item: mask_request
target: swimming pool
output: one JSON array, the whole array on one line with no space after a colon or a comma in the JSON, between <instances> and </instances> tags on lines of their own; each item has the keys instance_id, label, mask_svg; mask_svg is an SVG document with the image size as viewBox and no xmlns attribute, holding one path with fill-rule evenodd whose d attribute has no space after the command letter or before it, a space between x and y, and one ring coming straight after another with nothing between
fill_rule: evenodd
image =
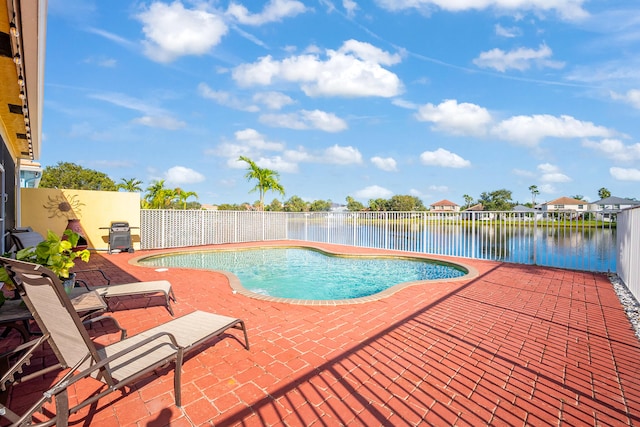
<instances>
[{"instance_id":1,"label":"swimming pool","mask_svg":"<svg viewBox=\"0 0 640 427\"><path fill-rule=\"evenodd\" d=\"M339 256L315 249L296 247L263 247L247 249L182 252L143 258L138 261L142 265L160 267L197 268L228 271L237 276L244 288L256 294L289 299L318 300L334 300L353 299L373 295L404 282L459 278L469 273L464 267L449 263L421 258L378 256Z\"/></svg>"}]
</instances>

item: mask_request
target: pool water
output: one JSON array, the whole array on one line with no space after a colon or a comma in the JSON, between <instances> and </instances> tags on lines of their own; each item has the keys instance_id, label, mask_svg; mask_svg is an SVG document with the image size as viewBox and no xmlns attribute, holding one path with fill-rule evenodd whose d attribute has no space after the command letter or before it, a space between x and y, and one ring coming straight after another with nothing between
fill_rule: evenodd
<instances>
[{"instance_id":1,"label":"pool water","mask_svg":"<svg viewBox=\"0 0 640 427\"><path fill-rule=\"evenodd\" d=\"M393 257L334 256L317 250L300 248L257 248L251 249L178 253L146 258L139 261L143 265L163 267L198 268L229 271L237 276L245 288L255 293L284 298L315 300L349 299L373 295L399 283L424 280L459 278L467 273L462 268L425 259Z\"/></svg>"}]
</instances>

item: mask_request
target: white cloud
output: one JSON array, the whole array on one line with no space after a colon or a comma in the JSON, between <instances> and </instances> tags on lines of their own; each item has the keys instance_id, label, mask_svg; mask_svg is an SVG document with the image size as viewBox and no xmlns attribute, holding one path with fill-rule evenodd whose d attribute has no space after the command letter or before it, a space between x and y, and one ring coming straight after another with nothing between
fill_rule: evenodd
<instances>
[{"instance_id":1,"label":"white cloud","mask_svg":"<svg viewBox=\"0 0 640 427\"><path fill-rule=\"evenodd\" d=\"M615 92L610 93L611 98L615 100L619 100L628 104L632 106L633 108L640 109L640 90L636 89L631 89L625 94L619 94Z\"/></svg>"},{"instance_id":2,"label":"white cloud","mask_svg":"<svg viewBox=\"0 0 640 427\"><path fill-rule=\"evenodd\" d=\"M480 136L485 134L488 126L492 120L491 114L486 109L471 103L459 103L455 100L446 100L436 106L431 103L421 106L415 116L417 120L434 123L434 129L458 135L465 135Z\"/></svg>"},{"instance_id":3,"label":"white cloud","mask_svg":"<svg viewBox=\"0 0 640 427\"><path fill-rule=\"evenodd\" d=\"M621 181L640 181L640 169L630 168L611 167L610 170L610 175L614 178Z\"/></svg>"},{"instance_id":4,"label":"white cloud","mask_svg":"<svg viewBox=\"0 0 640 427\"><path fill-rule=\"evenodd\" d=\"M351 39L343 43L343 44L337 53L346 54L350 54L366 62L390 66L401 62L402 57L398 54L391 54L376 47L368 43Z\"/></svg>"},{"instance_id":5,"label":"white cloud","mask_svg":"<svg viewBox=\"0 0 640 427\"><path fill-rule=\"evenodd\" d=\"M499 138L505 140L521 145L533 147L537 145L541 140L547 137L560 138L572 138L605 137L613 136L616 132L601 126L597 126L590 122L581 121L567 115L563 115L559 117L548 115L534 115L532 116L514 116L501 122L492 129L492 133Z\"/></svg>"},{"instance_id":6,"label":"white cloud","mask_svg":"<svg viewBox=\"0 0 640 427\"><path fill-rule=\"evenodd\" d=\"M338 146L337 144L333 146L328 148L324 152L324 161L328 163L335 164L343 165L352 164L358 164L362 163L362 156L358 149L350 146Z\"/></svg>"},{"instance_id":7,"label":"white cloud","mask_svg":"<svg viewBox=\"0 0 640 427\"><path fill-rule=\"evenodd\" d=\"M274 170L285 173L296 173L299 171L298 164L294 162L288 161L279 156L275 156L271 157L261 157L255 161L258 166L262 168L266 168Z\"/></svg>"},{"instance_id":8,"label":"white cloud","mask_svg":"<svg viewBox=\"0 0 640 427\"><path fill-rule=\"evenodd\" d=\"M154 128L159 128L169 130L177 130L186 127L186 123L170 116L143 116L132 120L132 122L138 124Z\"/></svg>"},{"instance_id":9,"label":"white cloud","mask_svg":"<svg viewBox=\"0 0 640 427\"><path fill-rule=\"evenodd\" d=\"M445 192L449 191L449 187L444 185L439 185L441 186L435 185L430 185L428 188L429 190L439 192Z\"/></svg>"},{"instance_id":10,"label":"white cloud","mask_svg":"<svg viewBox=\"0 0 640 427\"><path fill-rule=\"evenodd\" d=\"M547 194L554 194L558 192L557 188L552 184L543 184L538 186L538 191L539 189L540 193Z\"/></svg>"},{"instance_id":11,"label":"white cloud","mask_svg":"<svg viewBox=\"0 0 640 427\"><path fill-rule=\"evenodd\" d=\"M378 168L385 171L397 171L397 164L396 160L390 157L384 158L376 156L370 159L373 164Z\"/></svg>"},{"instance_id":12,"label":"white cloud","mask_svg":"<svg viewBox=\"0 0 640 427\"><path fill-rule=\"evenodd\" d=\"M299 147L295 150L287 149L283 143L268 141L266 137L253 129L248 128L243 130L235 132L233 141L225 141L214 148L205 151L205 155L218 156L224 158L228 167L238 169L246 167L246 163L237 161L240 156L245 156L250 158L261 167L272 169L279 172L298 173L300 163L334 164L343 166L362 163L362 155L356 147L335 145L314 153L310 153L303 147Z\"/></svg>"},{"instance_id":13,"label":"white cloud","mask_svg":"<svg viewBox=\"0 0 640 427\"><path fill-rule=\"evenodd\" d=\"M570 182L571 178L561 172L559 167L548 163L538 165L538 170L543 173L540 177L540 181L544 183L557 183Z\"/></svg>"},{"instance_id":14,"label":"white cloud","mask_svg":"<svg viewBox=\"0 0 640 427\"><path fill-rule=\"evenodd\" d=\"M174 166L165 172L165 180L168 185L173 186L178 186L186 184L192 184L201 182L205 181L205 176L202 174L192 169L186 167L180 166Z\"/></svg>"},{"instance_id":15,"label":"white cloud","mask_svg":"<svg viewBox=\"0 0 640 427\"><path fill-rule=\"evenodd\" d=\"M351 17L355 16L355 11L359 8L356 2L352 0L343 0L342 3L347 13L347 16Z\"/></svg>"},{"instance_id":16,"label":"white cloud","mask_svg":"<svg viewBox=\"0 0 640 427\"><path fill-rule=\"evenodd\" d=\"M321 58L320 54L311 49L302 55L289 57L279 62L269 55L261 58L255 63L240 65L233 70L232 77L241 86L270 85L278 81L297 83L307 96L324 96L365 97L369 96L392 97L399 95L402 91L402 84L398 76L381 66L399 63L402 58L397 54L391 54L369 44L348 39L339 50L325 50L326 58Z\"/></svg>"},{"instance_id":17,"label":"white cloud","mask_svg":"<svg viewBox=\"0 0 640 427\"><path fill-rule=\"evenodd\" d=\"M234 134L235 141L226 141L220 144L216 147L205 151L205 155L211 155L223 157L229 159L228 164L232 167L239 167L234 162L240 156L246 156L251 158L258 157L263 157L263 152L268 151L282 152L286 147L283 143L268 141L265 136L253 129L248 128L243 130L237 131Z\"/></svg>"},{"instance_id":18,"label":"white cloud","mask_svg":"<svg viewBox=\"0 0 640 427\"><path fill-rule=\"evenodd\" d=\"M253 97L253 101L264 105L271 110L280 110L285 106L293 104L294 100L290 97L280 92L271 91L269 92L262 92L256 93Z\"/></svg>"},{"instance_id":19,"label":"white cloud","mask_svg":"<svg viewBox=\"0 0 640 427\"><path fill-rule=\"evenodd\" d=\"M189 55L202 55L208 52L221 41L222 37L228 32L228 27L220 16L204 9L185 9L181 2L177 1L170 4L158 2L153 3L136 17L144 24L142 30L146 37L142 42L145 54L151 59L158 62L169 63L182 56Z\"/></svg>"},{"instance_id":20,"label":"white cloud","mask_svg":"<svg viewBox=\"0 0 640 427\"><path fill-rule=\"evenodd\" d=\"M427 13L434 9L440 9L451 12L459 12L471 10L497 9L499 11L518 15L524 12L532 12L536 14L546 12L554 12L564 19L569 20L579 20L588 17L588 12L583 9L582 4L587 0L482 0L478 1L472 0L462 0L458 1L446 0L376 0L377 4L386 9L394 11L408 9L412 8Z\"/></svg>"},{"instance_id":21,"label":"white cloud","mask_svg":"<svg viewBox=\"0 0 640 427\"><path fill-rule=\"evenodd\" d=\"M92 27L88 27L85 31L98 35L127 48L132 49L136 47L134 43L120 36L115 34L98 28Z\"/></svg>"},{"instance_id":22,"label":"white cloud","mask_svg":"<svg viewBox=\"0 0 640 427\"><path fill-rule=\"evenodd\" d=\"M520 28L516 27L507 28L500 25L501 24L496 24L494 27L496 35L507 38L513 38L522 35L522 32Z\"/></svg>"},{"instance_id":23,"label":"white cloud","mask_svg":"<svg viewBox=\"0 0 640 427\"><path fill-rule=\"evenodd\" d=\"M545 45L541 45L538 50L526 48L520 48L507 52L497 48L481 53L478 58L473 59L473 63L482 68L491 68L501 72L504 72L510 69L516 69L520 71L525 71L535 64L539 68L553 68L558 69L564 67L564 63L557 61L553 61L549 59L552 55L551 49Z\"/></svg>"},{"instance_id":24,"label":"white cloud","mask_svg":"<svg viewBox=\"0 0 640 427\"><path fill-rule=\"evenodd\" d=\"M412 110L416 110L420 107L418 105L412 102L399 98L394 98L391 102L392 104L401 108L403 108Z\"/></svg>"},{"instance_id":25,"label":"white cloud","mask_svg":"<svg viewBox=\"0 0 640 427\"><path fill-rule=\"evenodd\" d=\"M355 192L353 197L360 199L376 199L381 198L385 199L389 198L393 196L393 192L385 188L375 185L369 186Z\"/></svg>"},{"instance_id":26,"label":"white cloud","mask_svg":"<svg viewBox=\"0 0 640 427\"><path fill-rule=\"evenodd\" d=\"M602 141L598 142L587 140L583 141L582 145L585 147L594 149L600 152L609 158L620 161L629 161L640 160L640 143L636 143L632 145L626 146L622 141L615 139L603 139Z\"/></svg>"},{"instance_id":27,"label":"white cloud","mask_svg":"<svg viewBox=\"0 0 640 427\"><path fill-rule=\"evenodd\" d=\"M348 128L347 122L333 114L318 110L308 111L310 110L302 110L298 112L285 114L264 114L259 117L260 122L269 126L287 128L299 130L308 130L312 129L321 130L327 132L339 132Z\"/></svg>"},{"instance_id":28,"label":"white cloud","mask_svg":"<svg viewBox=\"0 0 640 427\"><path fill-rule=\"evenodd\" d=\"M261 134L255 130L250 128L245 129L234 133L236 140L243 144L246 144L254 148L259 150L280 151L284 150L284 144L282 143L267 141L264 135Z\"/></svg>"},{"instance_id":29,"label":"white cloud","mask_svg":"<svg viewBox=\"0 0 640 427\"><path fill-rule=\"evenodd\" d=\"M242 111L253 112L257 112L260 110L258 106L241 101L230 93L225 91L216 91L212 89L204 83L198 84L198 93L204 98L210 99L215 101L219 104L223 106Z\"/></svg>"},{"instance_id":30,"label":"white cloud","mask_svg":"<svg viewBox=\"0 0 640 427\"><path fill-rule=\"evenodd\" d=\"M421 154L420 157L421 162L425 165L432 166L436 166L454 168L462 168L471 166L471 162L454 153L448 151L442 148L439 148L435 151L426 151Z\"/></svg>"},{"instance_id":31,"label":"white cloud","mask_svg":"<svg viewBox=\"0 0 640 427\"><path fill-rule=\"evenodd\" d=\"M261 13L254 14L250 13L246 7L240 4L232 3L228 6L227 14L235 19L241 24L258 26L267 23L281 21L283 18L292 17L305 12L308 10L302 2L294 0L270 0L264 7Z\"/></svg>"},{"instance_id":32,"label":"white cloud","mask_svg":"<svg viewBox=\"0 0 640 427\"><path fill-rule=\"evenodd\" d=\"M143 113L143 116L133 119L132 122L138 124L150 127L172 130L176 130L186 127L186 123L172 116L171 113L162 108L156 106L150 103L119 93L111 93L96 93L88 95L91 98L101 100L120 107Z\"/></svg>"}]
</instances>

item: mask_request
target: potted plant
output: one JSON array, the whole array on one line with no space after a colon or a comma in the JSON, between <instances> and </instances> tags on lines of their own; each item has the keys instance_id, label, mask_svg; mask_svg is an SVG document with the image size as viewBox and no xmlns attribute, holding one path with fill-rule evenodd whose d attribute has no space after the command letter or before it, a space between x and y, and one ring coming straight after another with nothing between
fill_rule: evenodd
<instances>
[{"instance_id":1,"label":"potted plant","mask_svg":"<svg viewBox=\"0 0 640 427\"><path fill-rule=\"evenodd\" d=\"M76 250L79 239L79 234L67 228L64 232L62 237L49 230L46 239L39 243L34 247L25 248L16 253L16 259L42 265L49 269L60 278L63 282L68 281L65 285L65 289L69 290L74 286L73 275L70 271L75 265L75 259L79 258L85 262L89 261L90 253L88 249ZM12 283L6 271L2 268L0 271L0 282L5 283L6 289L13 288Z\"/></svg>"}]
</instances>

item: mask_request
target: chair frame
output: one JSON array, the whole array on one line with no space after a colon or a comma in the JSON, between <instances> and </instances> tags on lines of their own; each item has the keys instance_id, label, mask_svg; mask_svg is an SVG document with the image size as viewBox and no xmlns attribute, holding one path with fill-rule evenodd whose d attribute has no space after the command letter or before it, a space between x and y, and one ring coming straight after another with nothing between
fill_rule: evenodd
<instances>
[{"instance_id":1,"label":"chair frame","mask_svg":"<svg viewBox=\"0 0 640 427\"><path fill-rule=\"evenodd\" d=\"M181 372L185 353L207 341L222 334L231 327L244 332L245 348L250 349L245 323L241 320L202 312L195 312L182 317L183 320L201 313L206 316L218 316L222 322L228 322L194 341L185 346L179 345L179 340L172 333L160 331L139 341L132 339L133 344L128 346L105 358L101 356L66 294L61 282L56 275L43 266L0 257L0 264L5 267L43 333L43 336L37 344L45 341L49 343L60 363L54 367L71 368L67 373L50 388L43 395L24 415L18 416L5 407L0 405L0 416L6 417L15 425L67 426L70 415L95 402L101 398L134 382L151 372L172 362L175 363L174 374L174 390L176 406L181 406ZM30 288L35 292L37 286L48 286L53 289L62 307L70 317L87 350L85 355L73 354L77 361L70 366L59 346L56 338L38 312L33 301L29 298ZM159 352L159 356L145 367L118 381L112 377L109 365L117 360L151 344L155 345L148 353ZM106 389L69 408L68 387L90 376L102 381L106 385ZM39 424L31 424L32 416L41 410L44 404L54 397L56 414L48 420ZM165 323L167 326L173 322L179 322L179 318ZM126 339L119 343L124 344L135 336ZM172 352L167 351L167 344Z\"/></svg>"}]
</instances>

